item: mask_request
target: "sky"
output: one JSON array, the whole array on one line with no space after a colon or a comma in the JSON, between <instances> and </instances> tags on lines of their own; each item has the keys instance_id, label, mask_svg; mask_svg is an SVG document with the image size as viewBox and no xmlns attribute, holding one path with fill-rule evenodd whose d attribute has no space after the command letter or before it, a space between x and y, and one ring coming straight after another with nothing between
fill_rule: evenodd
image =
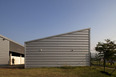
<instances>
[{"instance_id":1,"label":"sky","mask_svg":"<svg viewBox=\"0 0 116 77\"><path fill-rule=\"evenodd\" d=\"M116 0L0 0L0 34L13 40L19 43L20 44L24 45L24 42L40 38L42 38L54 35L70 32L78 30L87 28L91 28L91 51L94 52L94 48L99 41L104 42L104 39L110 39L115 41L116 39Z\"/></svg>"}]
</instances>

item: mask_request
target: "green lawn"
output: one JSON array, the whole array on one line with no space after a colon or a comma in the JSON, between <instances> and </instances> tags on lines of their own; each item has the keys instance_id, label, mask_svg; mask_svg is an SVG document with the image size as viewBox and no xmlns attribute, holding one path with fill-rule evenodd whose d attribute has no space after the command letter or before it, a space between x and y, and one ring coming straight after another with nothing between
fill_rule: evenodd
<instances>
[{"instance_id":1,"label":"green lawn","mask_svg":"<svg viewBox=\"0 0 116 77\"><path fill-rule=\"evenodd\" d=\"M110 65L107 61L106 63L106 67L115 68L116 66L116 62L112 65ZM99 62L97 61L91 61L93 65L99 65ZM100 65L103 66L103 62L100 62Z\"/></svg>"},{"instance_id":2,"label":"green lawn","mask_svg":"<svg viewBox=\"0 0 116 77\"><path fill-rule=\"evenodd\" d=\"M24 69L5 69L1 68L0 71L0 77L109 77L109 76L100 72L101 71L103 70L103 67L97 67L94 66L90 67L68 67L54 68L38 68ZM106 68L106 70L109 74L112 70L112 69ZM111 77L116 77L116 71L115 71Z\"/></svg>"}]
</instances>

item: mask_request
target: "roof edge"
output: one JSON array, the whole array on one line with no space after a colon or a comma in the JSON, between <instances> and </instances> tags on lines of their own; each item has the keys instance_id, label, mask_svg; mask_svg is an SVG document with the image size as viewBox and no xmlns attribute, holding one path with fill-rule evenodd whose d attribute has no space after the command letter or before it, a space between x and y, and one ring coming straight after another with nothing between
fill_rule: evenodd
<instances>
[{"instance_id":1,"label":"roof edge","mask_svg":"<svg viewBox=\"0 0 116 77\"><path fill-rule=\"evenodd\" d=\"M2 38L5 38L7 40L17 44L23 47L24 47L24 46L8 38L0 34L1 39Z\"/></svg>"},{"instance_id":2,"label":"roof edge","mask_svg":"<svg viewBox=\"0 0 116 77\"><path fill-rule=\"evenodd\" d=\"M33 40L27 41L23 42L25 43L28 43L33 41L45 39L52 37L53 37L66 34L75 32L85 30L90 30L92 28L85 28L87 29L83 29L75 31L65 33L56 35L50 36L43 38Z\"/></svg>"}]
</instances>

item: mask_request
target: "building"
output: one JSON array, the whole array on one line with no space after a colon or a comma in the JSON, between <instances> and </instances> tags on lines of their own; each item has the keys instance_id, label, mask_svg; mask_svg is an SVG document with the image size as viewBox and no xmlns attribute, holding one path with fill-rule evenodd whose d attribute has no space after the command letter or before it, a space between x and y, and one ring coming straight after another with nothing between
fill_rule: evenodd
<instances>
[{"instance_id":1,"label":"building","mask_svg":"<svg viewBox=\"0 0 116 77\"><path fill-rule=\"evenodd\" d=\"M0 65L13 65L20 64L24 64L24 46L21 45L9 39L8 38L1 35L0 36Z\"/></svg>"},{"instance_id":2,"label":"building","mask_svg":"<svg viewBox=\"0 0 116 77\"><path fill-rule=\"evenodd\" d=\"M52 67L69 66L90 66L90 29L82 29L84 30L80 30L71 32L58 35L53 36L40 39L38 39L30 41L25 42L25 68L29 68L42 67Z\"/></svg>"}]
</instances>

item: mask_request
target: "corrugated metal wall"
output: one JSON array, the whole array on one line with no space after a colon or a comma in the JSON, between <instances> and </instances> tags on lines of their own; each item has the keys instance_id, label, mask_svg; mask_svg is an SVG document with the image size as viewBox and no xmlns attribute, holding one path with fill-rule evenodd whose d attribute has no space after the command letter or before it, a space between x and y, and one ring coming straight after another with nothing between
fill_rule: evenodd
<instances>
[{"instance_id":1,"label":"corrugated metal wall","mask_svg":"<svg viewBox=\"0 0 116 77\"><path fill-rule=\"evenodd\" d=\"M11 41L10 42L9 44L10 48L9 46L10 51L22 54L24 54L24 47L17 44Z\"/></svg>"},{"instance_id":2,"label":"corrugated metal wall","mask_svg":"<svg viewBox=\"0 0 116 77\"><path fill-rule=\"evenodd\" d=\"M26 48L25 57L25 68L38 67L52 67L67 66L67 65L72 66L90 66L90 29L85 29L83 30L77 31L69 33L63 34L56 36L51 37L38 40L27 42L25 44Z\"/></svg>"},{"instance_id":3,"label":"corrugated metal wall","mask_svg":"<svg viewBox=\"0 0 116 77\"><path fill-rule=\"evenodd\" d=\"M8 65L9 63L9 41L2 38L0 38L0 65Z\"/></svg>"}]
</instances>

